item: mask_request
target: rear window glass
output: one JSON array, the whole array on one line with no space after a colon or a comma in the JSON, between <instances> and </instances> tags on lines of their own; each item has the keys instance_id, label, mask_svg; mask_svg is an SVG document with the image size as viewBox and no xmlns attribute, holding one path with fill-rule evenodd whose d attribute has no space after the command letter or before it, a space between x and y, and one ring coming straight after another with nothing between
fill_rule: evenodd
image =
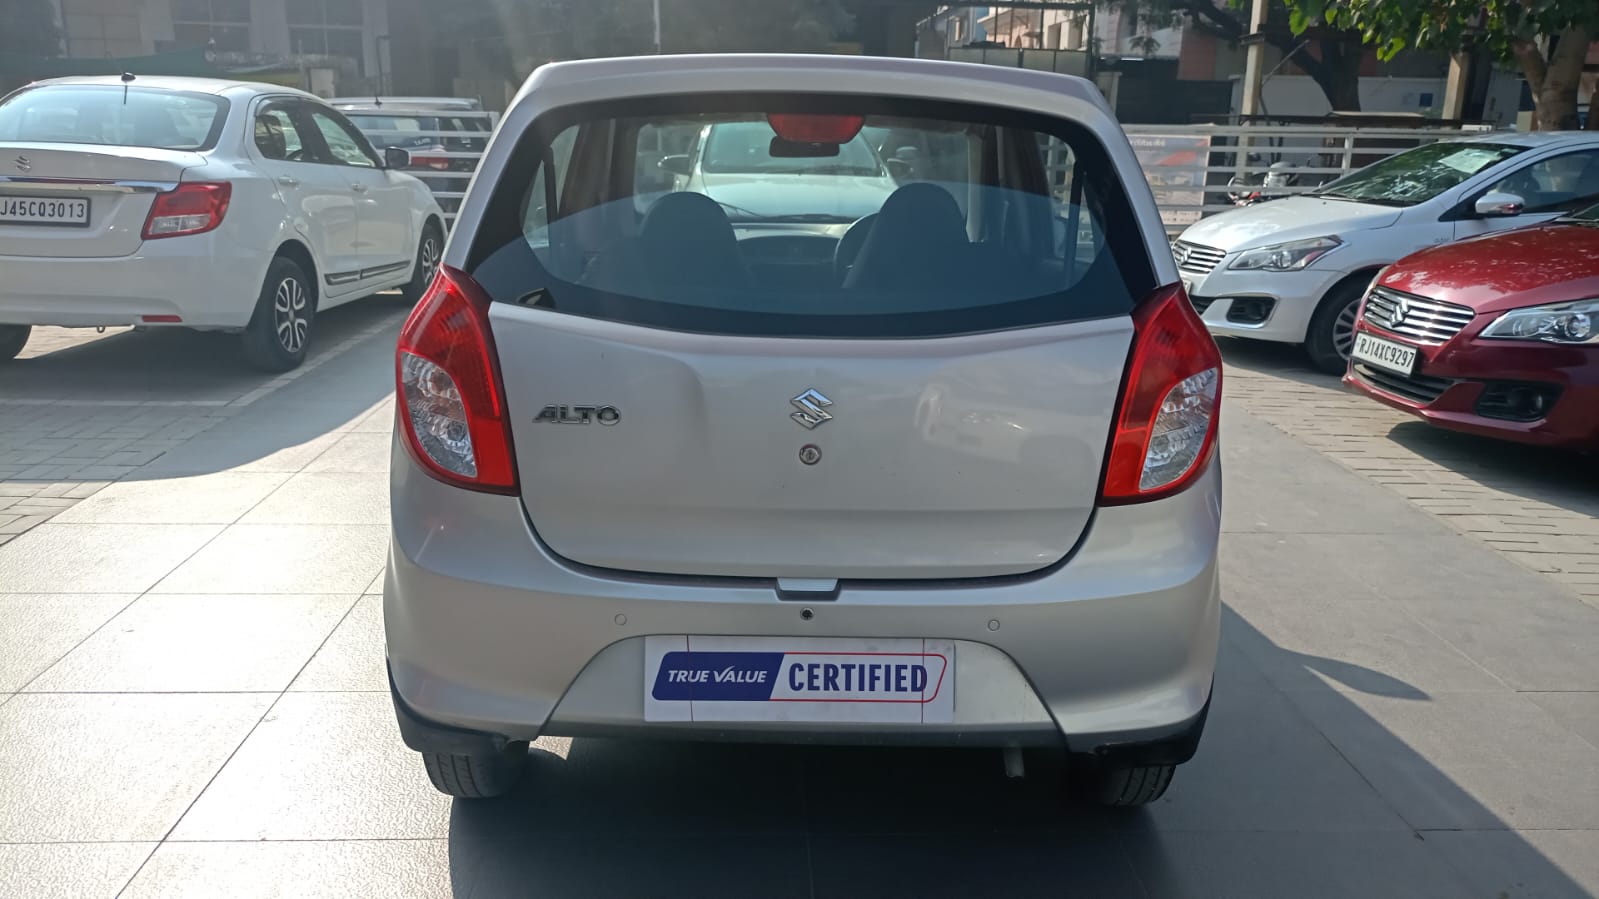
<instances>
[{"instance_id":1,"label":"rear window glass","mask_svg":"<svg viewBox=\"0 0 1599 899\"><path fill-rule=\"evenodd\" d=\"M487 134L491 129L488 120L454 116L390 114L376 114L345 111L345 116L380 150L391 146L409 149L436 147L453 150L480 151L486 146ZM454 133L466 133L472 136L454 137Z\"/></svg>"},{"instance_id":2,"label":"rear window glass","mask_svg":"<svg viewBox=\"0 0 1599 899\"><path fill-rule=\"evenodd\" d=\"M20 91L0 105L0 140L146 147L185 150L206 150L214 146L226 116L228 101L212 95L150 88L92 85L51 85Z\"/></svg>"},{"instance_id":3,"label":"rear window glass","mask_svg":"<svg viewBox=\"0 0 1599 899\"><path fill-rule=\"evenodd\" d=\"M469 254L468 270L493 299L626 323L700 333L786 337L928 337L1016 328L1124 314L1156 285L1139 226L1103 146L1082 126L1046 116L965 104L849 97L719 95L597 105L548 113L523 134L489 201Z\"/></svg>"}]
</instances>

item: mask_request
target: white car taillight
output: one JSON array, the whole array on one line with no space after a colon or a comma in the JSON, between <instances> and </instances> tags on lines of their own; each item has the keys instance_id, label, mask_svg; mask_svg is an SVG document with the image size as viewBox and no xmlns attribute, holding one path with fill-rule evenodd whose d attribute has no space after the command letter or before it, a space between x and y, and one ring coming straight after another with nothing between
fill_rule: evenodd
<instances>
[{"instance_id":1,"label":"white car taillight","mask_svg":"<svg viewBox=\"0 0 1599 899\"><path fill-rule=\"evenodd\" d=\"M1180 286L1172 285L1147 298L1134 312L1135 336L1101 492L1101 501L1107 504L1137 502L1171 495L1189 486L1205 468L1214 451L1218 428L1221 380L1221 355Z\"/></svg>"},{"instance_id":2,"label":"white car taillight","mask_svg":"<svg viewBox=\"0 0 1599 899\"><path fill-rule=\"evenodd\" d=\"M502 388L487 315L489 301L467 275L444 267L437 276L402 328L397 350L396 367L399 415L405 445L419 464L434 477L460 487L488 492L515 493L517 482Z\"/></svg>"},{"instance_id":3,"label":"white car taillight","mask_svg":"<svg viewBox=\"0 0 1599 899\"><path fill-rule=\"evenodd\" d=\"M213 230L221 224L230 204L232 184L227 182L191 182L180 184L173 190L156 194L141 235L145 240L199 234Z\"/></svg>"}]
</instances>

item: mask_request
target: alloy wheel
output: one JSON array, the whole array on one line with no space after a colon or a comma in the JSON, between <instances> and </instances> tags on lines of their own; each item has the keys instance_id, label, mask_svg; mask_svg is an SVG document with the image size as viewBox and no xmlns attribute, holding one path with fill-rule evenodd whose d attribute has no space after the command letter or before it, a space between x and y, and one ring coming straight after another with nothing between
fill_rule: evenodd
<instances>
[{"instance_id":1,"label":"alloy wheel","mask_svg":"<svg viewBox=\"0 0 1599 899\"><path fill-rule=\"evenodd\" d=\"M419 267L421 275L421 283L425 286L430 284L438 268L441 255L440 241L433 234L429 233L424 238L419 251Z\"/></svg>"},{"instance_id":2,"label":"alloy wheel","mask_svg":"<svg viewBox=\"0 0 1599 899\"><path fill-rule=\"evenodd\" d=\"M290 353L298 353L305 344L310 325L308 296L304 287L297 278L289 277L282 280L277 287L274 296L274 323L278 339L283 349Z\"/></svg>"},{"instance_id":3,"label":"alloy wheel","mask_svg":"<svg viewBox=\"0 0 1599 899\"><path fill-rule=\"evenodd\" d=\"M1354 327L1358 312L1358 302L1351 302L1341 310L1333 325L1332 334L1334 346L1341 357L1348 359L1352 352L1354 341Z\"/></svg>"}]
</instances>

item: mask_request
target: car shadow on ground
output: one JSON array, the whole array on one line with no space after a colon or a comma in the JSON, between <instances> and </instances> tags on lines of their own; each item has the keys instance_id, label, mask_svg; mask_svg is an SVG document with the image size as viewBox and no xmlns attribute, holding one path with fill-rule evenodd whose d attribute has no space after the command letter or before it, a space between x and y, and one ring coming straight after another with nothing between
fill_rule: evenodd
<instances>
[{"instance_id":1,"label":"car shadow on ground","mask_svg":"<svg viewBox=\"0 0 1599 899\"><path fill-rule=\"evenodd\" d=\"M1599 471L1594 455L1531 446L1437 428L1408 416L1390 429L1387 436L1396 444L1490 489L1554 505L1588 516L1599 516ZM1264 374L1332 392L1345 391L1338 378L1313 369L1299 347L1285 344L1224 338L1218 341L1228 364L1253 373ZM1361 401L1379 405L1374 401L1361 397ZM1233 386L1238 390L1247 390L1248 386Z\"/></svg>"},{"instance_id":2,"label":"car shadow on ground","mask_svg":"<svg viewBox=\"0 0 1599 899\"><path fill-rule=\"evenodd\" d=\"M842 748L572 740L533 750L529 775L512 797L488 802L456 802L452 808L449 855L456 898L604 896L1086 896L1437 897L1582 896L1583 889L1440 770L1322 678L1290 695L1271 688L1251 659L1300 665L1337 683L1401 702L1430 703L1428 694L1379 671L1280 649L1230 609L1225 613L1223 654L1210 721L1197 758L1179 771L1170 794L1146 811L1105 810L1061 801L1066 774L1047 754L1029 754L1027 778L1007 779L997 750ZM1472 837L1414 829L1385 794L1392 788L1429 817L1471 822Z\"/></svg>"},{"instance_id":3,"label":"car shadow on ground","mask_svg":"<svg viewBox=\"0 0 1599 899\"><path fill-rule=\"evenodd\" d=\"M128 331L18 359L0 368L0 431L18 435L12 442L0 436L0 464L22 472L15 479L54 482L155 479L227 471L281 456L292 471L291 461L332 440L393 393L393 342L409 308L397 295L379 295L322 313L307 362L300 369L281 375L254 370L243 360L237 335L176 330ZM125 474L111 473L85 456L61 456L36 448L70 444L75 437L100 437L109 431L124 439L119 449L138 451L154 447ZM30 478L28 471L47 472Z\"/></svg>"}]
</instances>

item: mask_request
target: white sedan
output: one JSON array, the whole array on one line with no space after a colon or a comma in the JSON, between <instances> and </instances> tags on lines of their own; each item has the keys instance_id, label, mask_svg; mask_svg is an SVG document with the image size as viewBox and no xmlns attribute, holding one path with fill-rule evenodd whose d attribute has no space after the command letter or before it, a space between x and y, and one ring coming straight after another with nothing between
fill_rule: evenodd
<instances>
[{"instance_id":1,"label":"white sedan","mask_svg":"<svg viewBox=\"0 0 1599 899\"><path fill-rule=\"evenodd\" d=\"M1526 134L1496 133L1465 140L1440 141L1401 153L1324 186L1316 192L1222 213L1189 227L1174 245L1175 257L1191 298L1212 334L1303 344L1314 364L1331 373L1343 373L1353 342L1358 306L1369 285L1386 265L1429 246L1545 221L1599 202L1599 134L1588 132L1543 132Z\"/></svg>"},{"instance_id":2,"label":"white sedan","mask_svg":"<svg viewBox=\"0 0 1599 899\"><path fill-rule=\"evenodd\" d=\"M379 154L341 114L311 94L268 85L173 77L55 79L28 86L0 103L0 361L18 355L34 325L183 327L241 333L243 355L255 366L281 372L303 362L319 311L393 287L417 299L437 268L444 241L443 215L424 184L396 170L409 162L403 150Z\"/></svg>"}]
</instances>

